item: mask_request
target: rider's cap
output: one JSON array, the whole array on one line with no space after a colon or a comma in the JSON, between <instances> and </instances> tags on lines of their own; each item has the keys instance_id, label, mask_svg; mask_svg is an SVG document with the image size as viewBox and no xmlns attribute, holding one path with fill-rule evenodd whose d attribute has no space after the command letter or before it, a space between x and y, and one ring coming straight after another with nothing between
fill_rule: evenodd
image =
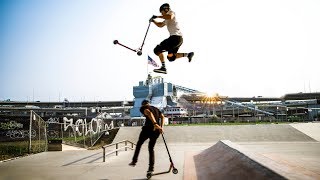
<instances>
[{"instance_id":1,"label":"rider's cap","mask_svg":"<svg viewBox=\"0 0 320 180\"><path fill-rule=\"evenodd\" d=\"M142 101L141 105L143 106L149 104L149 100L146 100L146 99Z\"/></svg>"},{"instance_id":2,"label":"rider's cap","mask_svg":"<svg viewBox=\"0 0 320 180\"><path fill-rule=\"evenodd\" d=\"M166 9L170 9L170 7L168 3L163 4L161 5L159 10L160 12Z\"/></svg>"}]
</instances>

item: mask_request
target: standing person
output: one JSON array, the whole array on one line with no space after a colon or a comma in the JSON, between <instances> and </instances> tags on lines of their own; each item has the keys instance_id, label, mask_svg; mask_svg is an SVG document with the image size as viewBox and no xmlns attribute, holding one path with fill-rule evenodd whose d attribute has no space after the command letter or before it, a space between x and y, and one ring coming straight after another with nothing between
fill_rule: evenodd
<instances>
[{"instance_id":1,"label":"standing person","mask_svg":"<svg viewBox=\"0 0 320 180\"><path fill-rule=\"evenodd\" d=\"M161 27L167 26L170 36L154 48L154 52L159 58L162 64L161 68L157 69L154 69L154 72L167 74L165 73L167 73L165 65L165 61L164 57L163 52L168 52L167 59L171 62L178 58L185 57L189 58L190 63L194 54L193 52L187 53L178 53L178 51L183 42L183 38L177 21L176 18L175 12L171 10L169 5L170 4L166 3L162 5L161 6L159 10L162 15L160 16L154 16L153 15L149 22L153 22L156 26ZM161 22L159 22L155 21L156 18L161 18L165 20Z\"/></svg>"},{"instance_id":2,"label":"standing person","mask_svg":"<svg viewBox=\"0 0 320 180\"><path fill-rule=\"evenodd\" d=\"M141 104L140 112L146 117L145 123L139 136L139 137L134 154L132 161L129 165L134 167L136 165L142 144L146 141L145 140L149 139L148 149L149 153L149 164L148 173L152 173L154 170L155 157L154 152L154 147L158 138L160 134L160 133L164 133L162 128L164 124L164 116L160 111L159 109L153 106L151 106L148 100L143 100Z\"/></svg>"}]
</instances>

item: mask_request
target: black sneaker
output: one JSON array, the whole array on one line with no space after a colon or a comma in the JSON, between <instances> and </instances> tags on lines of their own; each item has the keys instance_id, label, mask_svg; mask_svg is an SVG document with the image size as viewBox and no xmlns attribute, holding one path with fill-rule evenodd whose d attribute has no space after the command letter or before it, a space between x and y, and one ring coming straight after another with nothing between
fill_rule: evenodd
<instances>
[{"instance_id":1,"label":"black sneaker","mask_svg":"<svg viewBox=\"0 0 320 180\"><path fill-rule=\"evenodd\" d=\"M162 66L162 67L158 69L154 69L154 72L160 73L167 74L166 68Z\"/></svg>"},{"instance_id":2,"label":"black sneaker","mask_svg":"<svg viewBox=\"0 0 320 180\"><path fill-rule=\"evenodd\" d=\"M191 52L187 54L189 55L187 56L189 60L190 63L194 55L194 52Z\"/></svg>"},{"instance_id":3,"label":"black sneaker","mask_svg":"<svg viewBox=\"0 0 320 180\"><path fill-rule=\"evenodd\" d=\"M136 166L136 162L133 162L133 161L127 165L134 167Z\"/></svg>"},{"instance_id":4,"label":"black sneaker","mask_svg":"<svg viewBox=\"0 0 320 180\"><path fill-rule=\"evenodd\" d=\"M147 173L153 173L154 172L154 168L153 167L149 167Z\"/></svg>"}]
</instances>

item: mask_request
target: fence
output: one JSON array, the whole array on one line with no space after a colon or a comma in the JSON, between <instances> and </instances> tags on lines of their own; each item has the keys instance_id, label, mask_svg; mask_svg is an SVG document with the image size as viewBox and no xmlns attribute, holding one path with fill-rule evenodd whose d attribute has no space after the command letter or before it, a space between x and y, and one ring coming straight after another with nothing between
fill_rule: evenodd
<instances>
[{"instance_id":1,"label":"fence","mask_svg":"<svg viewBox=\"0 0 320 180\"><path fill-rule=\"evenodd\" d=\"M91 118L93 119L79 118L77 119L64 117L62 124L60 119L53 120L55 119L48 119L48 139L62 139L64 143L76 146L84 147L85 148L93 146L102 135L108 133L108 130L114 129L113 119Z\"/></svg>"},{"instance_id":2,"label":"fence","mask_svg":"<svg viewBox=\"0 0 320 180\"><path fill-rule=\"evenodd\" d=\"M30 110L28 120L24 118L18 117L12 117L8 118L8 117L4 118L0 117L0 160L6 159L18 156L22 156L31 153L37 153L42 152L47 150L47 141L46 122L39 116L34 112Z\"/></svg>"},{"instance_id":3,"label":"fence","mask_svg":"<svg viewBox=\"0 0 320 180\"><path fill-rule=\"evenodd\" d=\"M42 118L33 111L31 109L30 116L29 137L29 153L35 153L47 151L48 140L47 137L46 123Z\"/></svg>"}]
</instances>

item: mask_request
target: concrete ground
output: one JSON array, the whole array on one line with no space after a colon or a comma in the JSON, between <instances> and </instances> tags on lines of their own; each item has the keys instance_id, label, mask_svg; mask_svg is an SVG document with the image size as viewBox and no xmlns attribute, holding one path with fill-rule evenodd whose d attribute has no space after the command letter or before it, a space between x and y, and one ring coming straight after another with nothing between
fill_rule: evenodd
<instances>
[{"instance_id":1,"label":"concrete ground","mask_svg":"<svg viewBox=\"0 0 320 180\"><path fill-rule=\"evenodd\" d=\"M222 139L227 139L240 149L241 154L248 154L249 157L259 163L262 164L289 179L299 179L307 177L309 179L320 179L320 143L317 141L320 133L320 123L304 123L306 124L278 125L254 125L232 126L193 126L165 127L165 135L169 149L176 167L180 172L177 174L170 173L152 177L152 179L188 179L190 169L185 169L185 164L194 163L192 156L208 150L213 146ZM131 150L120 152L118 156L112 154L106 158L106 162L102 162L102 150L82 150L74 147L64 146L62 152L47 152L36 154L10 161L0 163L0 179L8 180L31 179L95 179L99 180L106 179L146 179L146 172L148 165L148 160L147 141L142 148L137 166L133 167L128 166L133 154ZM155 149L156 155L156 160L155 171L167 171L169 167L169 162L167 153L161 138L159 138ZM134 142L137 140L141 127L125 127L120 129L114 141L128 139ZM234 162L230 162L222 161L220 164L230 168ZM194 179L211 179L212 177L199 178L194 174ZM243 176L237 176L241 179L250 179ZM286 169L279 173L278 169ZM109 151L113 150L113 146L107 150ZM210 152L206 155L215 155ZM223 177L228 180L228 175Z\"/></svg>"},{"instance_id":2,"label":"concrete ground","mask_svg":"<svg viewBox=\"0 0 320 180\"><path fill-rule=\"evenodd\" d=\"M82 148L68 145L64 144L62 144L62 151L77 150L87 150L84 148Z\"/></svg>"}]
</instances>

